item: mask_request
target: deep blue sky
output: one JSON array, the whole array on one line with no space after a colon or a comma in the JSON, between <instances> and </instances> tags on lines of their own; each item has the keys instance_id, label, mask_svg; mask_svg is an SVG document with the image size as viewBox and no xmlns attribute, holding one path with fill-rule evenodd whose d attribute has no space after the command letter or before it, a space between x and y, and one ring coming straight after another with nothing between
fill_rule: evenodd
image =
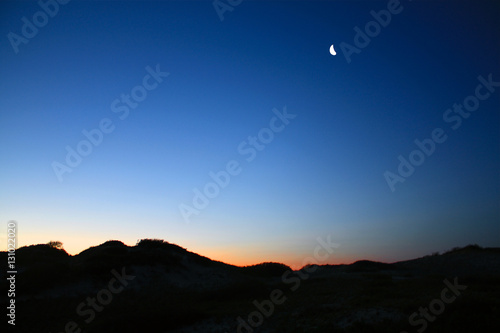
<instances>
[{"instance_id":1,"label":"deep blue sky","mask_svg":"<svg viewBox=\"0 0 500 333\"><path fill-rule=\"evenodd\" d=\"M71 254L110 239L119 239L132 246L140 238L161 238L218 260L239 264L278 261L297 266L315 249L316 237L330 235L340 246L328 262L348 262L364 258L388 261L401 260L472 243L500 247L500 86L455 130L442 118L445 111L474 93L480 76L500 82L500 5L494 1L459 1L455 2L401 1L399 13L348 63L341 50L341 42L354 45L355 29L374 19L369 12L386 9L388 1L244 1L219 19L211 1L73 1L61 6L54 17L15 52L7 35L12 32L21 36L24 16L32 23L34 14L42 9L36 1L1 2L0 133L0 221L18 220L20 245L60 240ZM448 138L402 183L396 183L394 193L383 176L386 171L397 173L399 155L407 158L416 147L414 140L428 139L435 128L442 128ZM187 224L179 210L180 204L193 205L194 188L202 189L211 179L208 173L222 171L230 160L237 160L242 171ZM65 163L67 145L75 149L84 136L81 131L95 129L105 117L115 126L82 162L59 181L52 165L54 161ZM169 73L123 121L111 108L113 101L142 83L149 67L156 68ZM297 115L250 163L237 147L250 136L256 136L284 106L289 114ZM335 44L336 56L329 54L330 44Z\"/></svg>"}]
</instances>

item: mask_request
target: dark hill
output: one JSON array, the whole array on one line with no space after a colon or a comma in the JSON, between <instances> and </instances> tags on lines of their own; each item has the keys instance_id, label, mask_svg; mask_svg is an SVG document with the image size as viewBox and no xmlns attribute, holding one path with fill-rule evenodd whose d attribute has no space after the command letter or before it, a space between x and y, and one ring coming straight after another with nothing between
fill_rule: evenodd
<instances>
[{"instance_id":1,"label":"dark hill","mask_svg":"<svg viewBox=\"0 0 500 333\"><path fill-rule=\"evenodd\" d=\"M441 255L432 255L412 260L400 262L393 264L396 267L404 269L415 274L427 275L430 274L437 274L451 276L461 276L465 277L483 275L495 275L500 274L500 262L498 259L500 255L500 248L482 248L476 245L462 248L456 248Z\"/></svg>"},{"instance_id":2,"label":"dark hill","mask_svg":"<svg viewBox=\"0 0 500 333\"><path fill-rule=\"evenodd\" d=\"M346 270L349 272L375 272L392 269L392 266L389 264L379 262L375 262L366 260L359 260L361 261L357 261L352 264L347 266Z\"/></svg>"},{"instance_id":3,"label":"dark hill","mask_svg":"<svg viewBox=\"0 0 500 333\"><path fill-rule=\"evenodd\" d=\"M249 275L264 277L280 277L286 272L292 269L288 266L280 263L267 262L251 266L246 266L241 269L242 272Z\"/></svg>"},{"instance_id":4,"label":"dark hill","mask_svg":"<svg viewBox=\"0 0 500 333\"><path fill-rule=\"evenodd\" d=\"M429 322L425 332L447 332L498 331L500 324L500 249L472 246L454 249L445 253L392 264L362 260L349 265L312 265L295 272L284 264L268 262L246 267L239 267L212 260L162 240L146 239L131 247L114 240L90 248L74 256L68 255L64 250L45 245L35 245L21 248L16 251L16 264L18 268L16 279L16 332L64 332L67 325L77 325L73 332L205 332L209 333L242 332L416 332L419 326L409 324L409 317L420 308L441 297L446 280L463 284L466 288L435 321ZM242 320L248 323L258 320L262 324L243 329ZM7 291L6 274L2 271L2 288ZM7 252L0 252L1 260L7 261ZM8 306L3 300L0 306Z\"/></svg>"}]
</instances>

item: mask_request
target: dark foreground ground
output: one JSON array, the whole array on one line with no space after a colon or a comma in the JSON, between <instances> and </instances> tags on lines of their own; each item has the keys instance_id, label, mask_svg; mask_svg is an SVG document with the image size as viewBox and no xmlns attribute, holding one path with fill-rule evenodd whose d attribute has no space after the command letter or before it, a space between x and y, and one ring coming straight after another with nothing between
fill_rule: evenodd
<instances>
[{"instance_id":1,"label":"dark foreground ground","mask_svg":"<svg viewBox=\"0 0 500 333\"><path fill-rule=\"evenodd\" d=\"M161 241L144 240L135 247L129 247L118 241L111 241L84 251L77 256L70 256L64 251L45 245L25 247L15 251L17 264L15 326L8 325L6 297L2 297L3 318L10 331L21 332L207 332L395 332L500 332L500 249L472 246L414 260L390 264L362 261L349 265L311 266L295 272L285 265L271 263L242 268L220 263L187 251L181 247ZM4 269L2 275L2 293L7 293L8 287ZM7 253L2 251L0 261L7 263Z\"/></svg>"}]
</instances>

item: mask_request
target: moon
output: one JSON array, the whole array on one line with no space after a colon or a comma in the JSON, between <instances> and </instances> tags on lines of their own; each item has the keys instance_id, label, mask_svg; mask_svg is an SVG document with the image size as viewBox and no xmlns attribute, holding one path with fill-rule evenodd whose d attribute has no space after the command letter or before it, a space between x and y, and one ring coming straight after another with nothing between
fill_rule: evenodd
<instances>
[{"instance_id":1,"label":"moon","mask_svg":"<svg viewBox=\"0 0 500 333\"><path fill-rule=\"evenodd\" d=\"M330 47L330 53L335 56L336 54L336 50L335 52L334 47L333 43Z\"/></svg>"}]
</instances>

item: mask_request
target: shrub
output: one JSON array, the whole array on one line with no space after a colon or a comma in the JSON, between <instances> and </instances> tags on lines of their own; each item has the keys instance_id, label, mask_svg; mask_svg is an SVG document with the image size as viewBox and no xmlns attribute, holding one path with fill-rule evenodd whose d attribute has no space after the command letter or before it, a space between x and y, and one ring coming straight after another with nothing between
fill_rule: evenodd
<instances>
[{"instance_id":1,"label":"shrub","mask_svg":"<svg viewBox=\"0 0 500 333\"><path fill-rule=\"evenodd\" d=\"M62 249L63 245L63 243L59 241L50 241L46 244L50 247L58 249Z\"/></svg>"},{"instance_id":2,"label":"shrub","mask_svg":"<svg viewBox=\"0 0 500 333\"><path fill-rule=\"evenodd\" d=\"M264 262L256 265L250 266L246 266L242 268L245 273L252 275L266 277L280 276L287 271L291 271L290 267L281 263L268 262Z\"/></svg>"},{"instance_id":3,"label":"shrub","mask_svg":"<svg viewBox=\"0 0 500 333\"><path fill-rule=\"evenodd\" d=\"M142 239L137 241L136 246L141 247L153 248L160 247L167 243L168 245L168 243L161 239Z\"/></svg>"}]
</instances>

